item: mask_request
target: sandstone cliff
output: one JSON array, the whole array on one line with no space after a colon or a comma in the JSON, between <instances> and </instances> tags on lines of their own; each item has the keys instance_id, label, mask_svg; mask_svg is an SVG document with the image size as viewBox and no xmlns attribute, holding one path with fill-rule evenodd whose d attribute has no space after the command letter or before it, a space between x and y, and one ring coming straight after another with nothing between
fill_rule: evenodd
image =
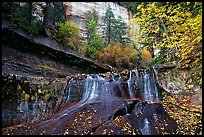
<instances>
[{"instance_id":1,"label":"sandstone cliff","mask_svg":"<svg viewBox=\"0 0 204 137\"><path fill-rule=\"evenodd\" d=\"M131 13L128 9L113 2L64 2L66 14L66 19L69 20L70 20L75 23L79 25L80 30L82 30L82 36L86 36L85 35L83 32L84 29L85 31L85 21L86 23L85 17L86 19L85 14L89 12L88 11L93 9L97 12L99 19L97 28L99 34L100 33L102 32L102 26L101 28L102 22L102 16L104 16L109 4L111 8L115 17L121 16L122 18L126 23L127 24L129 24L128 21L131 17Z\"/></svg>"}]
</instances>

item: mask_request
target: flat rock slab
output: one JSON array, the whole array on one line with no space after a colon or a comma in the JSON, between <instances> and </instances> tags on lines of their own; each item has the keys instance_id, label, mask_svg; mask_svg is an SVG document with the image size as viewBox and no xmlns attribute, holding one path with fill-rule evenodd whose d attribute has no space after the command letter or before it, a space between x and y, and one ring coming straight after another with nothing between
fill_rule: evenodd
<instances>
[{"instance_id":1,"label":"flat rock slab","mask_svg":"<svg viewBox=\"0 0 204 137\"><path fill-rule=\"evenodd\" d=\"M54 115L36 122L31 122L2 129L2 134L5 135L41 135L95 135L125 135L129 134L134 135L155 135L170 134L174 134L177 127L176 122L172 120L164 110L161 104L148 104L145 102L134 100L133 103L133 107L128 106L128 110L129 114L128 115L124 106L124 99L116 98L111 101L107 103L102 101L85 103L76 102L70 105L67 102L62 109ZM70 107L66 107L67 104Z\"/></svg>"}]
</instances>

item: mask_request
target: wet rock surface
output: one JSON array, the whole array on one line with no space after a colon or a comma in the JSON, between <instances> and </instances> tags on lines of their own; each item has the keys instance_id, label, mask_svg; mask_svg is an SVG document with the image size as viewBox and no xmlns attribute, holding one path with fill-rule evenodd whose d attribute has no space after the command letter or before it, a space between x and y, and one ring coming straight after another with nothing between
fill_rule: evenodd
<instances>
[{"instance_id":1,"label":"wet rock surface","mask_svg":"<svg viewBox=\"0 0 204 137\"><path fill-rule=\"evenodd\" d=\"M85 71L82 69L76 69L76 67L72 66L68 66L64 64L51 59L44 55L40 56L36 55L37 54L32 54L20 51L12 48L5 45L2 45L2 73L7 74L15 74L19 75L28 76L55 77L66 77L67 75L71 75L83 73Z\"/></svg>"},{"instance_id":2,"label":"wet rock surface","mask_svg":"<svg viewBox=\"0 0 204 137\"><path fill-rule=\"evenodd\" d=\"M68 80L77 75L81 75L77 78L81 79L84 72L85 73L92 73L105 72L109 70L104 66L102 67L92 61L69 52L61 49L59 44L49 37L44 37L38 36L38 37L27 35L29 34L20 29L12 27L9 21L2 20L2 29L3 33L2 38L2 126L5 127L13 125L20 124L33 120L37 120L45 116L51 115L56 112L57 112L65 98L65 91ZM80 95L79 88L75 86L76 92L72 94L74 99L71 101L76 101L80 99Z\"/></svg>"},{"instance_id":3,"label":"wet rock surface","mask_svg":"<svg viewBox=\"0 0 204 137\"><path fill-rule=\"evenodd\" d=\"M64 90L66 86L67 82L66 81L70 78L68 77L64 78L60 78L40 77L32 76L28 77L20 75L2 75L2 125L3 127L10 126L14 124L18 124L45 116L53 113L57 111L58 111L59 108L61 104L64 99Z\"/></svg>"},{"instance_id":4,"label":"wet rock surface","mask_svg":"<svg viewBox=\"0 0 204 137\"><path fill-rule=\"evenodd\" d=\"M81 74L83 75L68 76L65 78L53 78L52 80L49 78L38 78L34 77L26 80L36 84L35 87L32 83L30 86L37 91L35 91L42 100L37 103L41 111L41 117L34 115L28 115L31 117L19 116L17 112L14 117L10 117L4 110L3 114L4 118L24 119L18 123L16 119L2 129L2 134L6 135L10 134L19 135L65 135L153 135L178 134L197 135L202 131L201 118L202 111L200 107L190 106L186 103L189 101L183 98L183 102L176 101L176 98L163 94L169 92L162 92L163 99L158 101L142 101L146 99L141 91L142 97L131 99L127 92L128 92L128 87L127 82L130 77L134 77L141 74L134 70L131 76L129 71L123 72L123 75L128 77L126 81L122 79L118 73L109 73L98 75L93 74L89 75ZM21 113L27 114L30 112L34 112L28 104L26 108L26 102L29 104L33 94L27 92L20 96L23 97L21 105ZM52 97L55 97L54 107L48 107L49 101L54 102ZM57 90L52 95L49 89L53 88ZM15 89L20 89L17 83ZM43 103L47 104L44 110ZM21 83L20 87L24 87ZM125 95L121 94L125 91ZM20 78L16 77L17 81ZM11 85L15 85L13 82ZM143 87L146 84L142 84ZM45 112L51 112L46 114Z\"/></svg>"},{"instance_id":5,"label":"wet rock surface","mask_svg":"<svg viewBox=\"0 0 204 137\"><path fill-rule=\"evenodd\" d=\"M116 99L111 101L110 108L103 109L105 104L102 102L94 102L87 104L77 106L77 103L70 107L60 111L54 115L50 117L40 121L31 123L27 123L3 129L2 132L4 134L14 134L21 135L25 134L44 135L52 135L50 134L59 135L105 135L126 135L130 134L135 135L145 135L152 134L156 135L161 134L173 134L175 131L177 125L176 125L175 121L171 119L160 104L148 104L145 102L141 102L133 99L134 105L133 110L128 110L131 112L127 115L124 111L125 110L123 105L124 101L120 99ZM138 110L138 103L142 104Z\"/></svg>"}]
</instances>

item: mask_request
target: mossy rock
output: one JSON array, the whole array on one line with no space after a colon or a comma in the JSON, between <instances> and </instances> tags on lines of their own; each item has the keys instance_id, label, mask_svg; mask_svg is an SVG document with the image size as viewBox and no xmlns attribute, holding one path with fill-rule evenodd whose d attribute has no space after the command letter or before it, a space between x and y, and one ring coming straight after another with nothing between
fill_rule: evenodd
<instances>
[{"instance_id":1,"label":"mossy rock","mask_svg":"<svg viewBox=\"0 0 204 137\"><path fill-rule=\"evenodd\" d=\"M49 93L49 90L48 89L44 89L43 88L42 93L45 94Z\"/></svg>"},{"instance_id":2,"label":"mossy rock","mask_svg":"<svg viewBox=\"0 0 204 137\"><path fill-rule=\"evenodd\" d=\"M41 94L42 92L42 90L40 89L38 89L38 93Z\"/></svg>"},{"instance_id":3,"label":"mossy rock","mask_svg":"<svg viewBox=\"0 0 204 137\"><path fill-rule=\"evenodd\" d=\"M25 94L24 99L26 100L24 101L29 101L30 97L30 95L29 94Z\"/></svg>"},{"instance_id":4,"label":"mossy rock","mask_svg":"<svg viewBox=\"0 0 204 137\"><path fill-rule=\"evenodd\" d=\"M35 96L32 95L31 98L32 102L33 101L36 99Z\"/></svg>"},{"instance_id":5,"label":"mossy rock","mask_svg":"<svg viewBox=\"0 0 204 137\"><path fill-rule=\"evenodd\" d=\"M128 80L128 76L125 75L123 76L122 77L123 80Z\"/></svg>"},{"instance_id":6,"label":"mossy rock","mask_svg":"<svg viewBox=\"0 0 204 137\"><path fill-rule=\"evenodd\" d=\"M48 101L50 99L51 95L50 94L46 94L44 97L45 101Z\"/></svg>"}]
</instances>

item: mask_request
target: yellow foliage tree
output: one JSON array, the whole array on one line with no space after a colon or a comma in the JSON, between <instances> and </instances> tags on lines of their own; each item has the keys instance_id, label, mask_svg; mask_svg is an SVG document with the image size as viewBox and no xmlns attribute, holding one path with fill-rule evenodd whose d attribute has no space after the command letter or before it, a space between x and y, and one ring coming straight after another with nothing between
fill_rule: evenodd
<instances>
[{"instance_id":1,"label":"yellow foliage tree","mask_svg":"<svg viewBox=\"0 0 204 137\"><path fill-rule=\"evenodd\" d=\"M142 59L147 60L145 61L151 62L152 60L152 56L150 52L151 51L149 51L145 48L143 48L141 52L141 55Z\"/></svg>"},{"instance_id":2,"label":"yellow foliage tree","mask_svg":"<svg viewBox=\"0 0 204 137\"><path fill-rule=\"evenodd\" d=\"M135 38L139 43L145 43L150 51L154 49L160 49L162 54L161 55L164 62L175 60L179 62L181 67L187 66L196 70L194 75L200 84L202 84L202 50L201 52L202 46L202 3L200 2L155 2L147 3L143 2L137 7L137 11L133 18L129 21L134 26L137 22L140 26L139 35L136 35L136 31L132 30L130 32Z\"/></svg>"},{"instance_id":3,"label":"yellow foliage tree","mask_svg":"<svg viewBox=\"0 0 204 137\"><path fill-rule=\"evenodd\" d=\"M119 43L113 44L115 45L110 44L101 51L98 51L97 54L98 55L98 59L104 63L107 63L115 67L119 68L123 67L128 68L133 67L134 64L137 60L137 51L130 45L123 46Z\"/></svg>"},{"instance_id":4,"label":"yellow foliage tree","mask_svg":"<svg viewBox=\"0 0 204 137\"><path fill-rule=\"evenodd\" d=\"M144 48L141 50L141 54L140 52L142 60L140 62L140 66L144 67L148 67L149 64L152 60L152 55L148 49Z\"/></svg>"}]
</instances>

